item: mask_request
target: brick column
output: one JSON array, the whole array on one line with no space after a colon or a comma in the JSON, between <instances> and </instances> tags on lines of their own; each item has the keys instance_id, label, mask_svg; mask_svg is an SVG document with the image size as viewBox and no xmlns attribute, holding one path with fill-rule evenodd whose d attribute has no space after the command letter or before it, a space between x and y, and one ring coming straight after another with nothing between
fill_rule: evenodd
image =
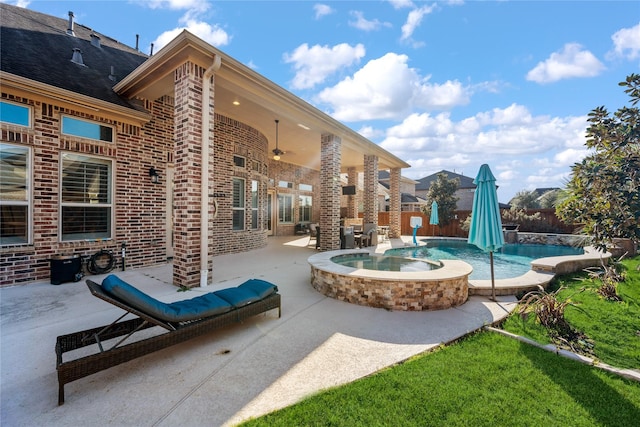
<instances>
[{"instance_id":1,"label":"brick column","mask_svg":"<svg viewBox=\"0 0 640 427\"><path fill-rule=\"evenodd\" d=\"M364 155L364 177L363 200L363 224L372 223L377 225L378 221L378 196L377 192L378 178L378 157L374 155Z\"/></svg>"},{"instance_id":2,"label":"brick column","mask_svg":"<svg viewBox=\"0 0 640 427\"><path fill-rule=\"evenodd\" d=\"M341 158L341 139L337 136L329 134L322 134L321 139L320 194L320 249L324 251L340 249L340 209L341 189L340 180Z\"/></svg>"},{"instance_id":3,"label":"brick column","mask_svg":"<svg viewBox=\"0 0 640 427\"><path fill-rule=\"evenodd\" d=\"M174 126L175 137L174 222L174 240L173 283L177 286L194 287L200 285L200 238L201 234L200 219L201 214L200 203L201 196L202 146L202 97L204 69L191 62L186 62L174 71L175 95ZM209 183L213 182L213 169L212 156L209 156ZM210 124L214 123L214 108L210 108ZM210 150L212 150L212 134L210 134ZM208 108L214 104L210 93L210 104ZM210 269L211 261L207 263ZM208 225L211 229L211 220Z\"/></svg>"},{"instance_id":4,"label":"brick column","mask_svg":"<svg viewBox=\"0 0 640 427\"><path fill-rule=\"evenodd\" d=\"M347 196L347 218L358 218L358 199L357 194ZM355 167L349 167L347 171L348 177L348 186L357 186L358 182L358 174Z\"/></svg>"},{"instance_id":5,"label":"brick column","mask_svg":"<svg viewBox=\"0 0 640 427\"><path fill-rule=\"evenodd\" d=\"M392 168L390 171L390 196L389 219L389 237L394 238L400 238L401 234L401 201L400 186L401 168Z\"/></svg>"}]
</instances>

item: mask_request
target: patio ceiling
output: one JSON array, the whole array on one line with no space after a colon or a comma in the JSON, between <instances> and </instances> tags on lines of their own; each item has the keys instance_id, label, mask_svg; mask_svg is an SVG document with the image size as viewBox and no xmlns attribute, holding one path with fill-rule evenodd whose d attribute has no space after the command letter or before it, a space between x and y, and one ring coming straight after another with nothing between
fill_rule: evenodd
<instances>
[{"instance_id":1,"label":"patio ceiling","mask_svg":"<svg viewBox=\"0 0 640 427\"><path fill-rule=\"evenodd\" d=\"M216 56L220 58L220 68L215 73L215 109L218 113L250 125L264 134L269 141L269 150L276 148L275 119L279 119L278 147L285 152L282 161L319 170L320 166L320 142L322 134L334 134L342 139L341 167L343 172L352 167L359 171L363 170L364 154L378 155L378 170L394 168L409 168L408 164L329 116L227 55L188 32L183 32L114 87L117 92L130 98L156 99L163 95L174 96L173 71L185 61L191 61L206 69L212 65Z\"/></svg>"}]
</instances>

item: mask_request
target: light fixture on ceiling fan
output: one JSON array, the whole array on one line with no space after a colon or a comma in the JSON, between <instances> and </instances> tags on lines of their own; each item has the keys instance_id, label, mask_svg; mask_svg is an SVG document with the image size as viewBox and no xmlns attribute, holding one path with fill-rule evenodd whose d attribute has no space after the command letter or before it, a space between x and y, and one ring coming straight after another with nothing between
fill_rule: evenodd
<instances>
[{"instance_id":1,"label":"light fixture on ceiling fan","mask_svg":"<svg viewBox=\"0 0 640 427\"><path fill-rule=\"evenodd\" d=\"M278 147L278 128L279 120L277 119L275 120L276 126L276 148L271 151L274 153L273 159L277 161L280 160L280 156L284 154L284 151L280 150Z\"/></svg>"}]
</instances>

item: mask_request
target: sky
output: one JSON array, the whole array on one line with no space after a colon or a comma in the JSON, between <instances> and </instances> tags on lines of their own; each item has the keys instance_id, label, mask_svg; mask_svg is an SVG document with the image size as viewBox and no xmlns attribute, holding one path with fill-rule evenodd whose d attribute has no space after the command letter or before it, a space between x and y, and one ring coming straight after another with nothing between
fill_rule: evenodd
<instances>
[{"instance_id":1,"label":"sky","mask_svg":"<svg viewBox=\"0 0 640 427\"><path fill-rule=\"evenodd\" d=\"M603 105L611 113L631 104L619 83L632 73L640 73L640 1L467 1L461 0L439 1L382 0L374 1L245 1L163 0L61 1L0 0L66 19L73 10L76 22L133 47L139 34L139 49L145 53L157 52L184 28L411 164L401 175L416 180L445 169L474 178L482 164L487 163L497 178L499 200L506 203L519 191L567 185L572 165L588 154L585 145L588 112Z\"/></svg>"}]
</instances>

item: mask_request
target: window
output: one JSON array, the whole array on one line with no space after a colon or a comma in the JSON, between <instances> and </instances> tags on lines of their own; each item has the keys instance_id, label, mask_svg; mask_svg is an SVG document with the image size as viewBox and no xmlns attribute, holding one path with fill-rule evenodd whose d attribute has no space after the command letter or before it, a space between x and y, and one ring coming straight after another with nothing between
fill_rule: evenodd
<instances>
[{"instance_id":1,"label":"window","mask_svg":"<svg viewBox=\"0 0 640 427\"><path fill-rule=\"evenodd\" d=\"M234 155L233 158L234 166L237 167L244 168L245 166L245 158L240 156Z\"/></svg>"},{"instance_id":2,"label":"window","mask_svg":"<svg viewBox=\"0 0 640 427\"><path fill-rule=\"evenodd\" d=\"M30 110L28 107L3 101L0 101L0 121L7 123L28 127L30 126Z\"/></svg>"},{"instance_id":3,"label":"window","mask_svg":"<svg viewBox=\"0 0 640 427\"><path fill-rule=\"evenodd\" d=\"M251 183L251 229L258 229L258 217L259 195L259 184L257 180L252 180Z\"/></svg>"},{"instance_id":4,"label":"window","mask_svg":"<svg viewBox=\"0 0 640 427\"><path fill-rule=\"evenodd\" d=\"M31 171L30 148L10 144L0 143L0 244L5 245L30 243L29 218L31 198L31 192L29 187Z\"/></svg>"},{"instance_id":5,"label":"window","mask_svg":"<svg viewBox=\"0 0 640 427\"><path fill-rule=\"evenodd\" d=\"M312 196L308 196L300 195L299 198L299 221L304 222L311 222L312 218Z\"/></svg>"},{"instance_id":6,"label":"window","mask_svg":"<svg viewBox=\"0 0 640 427\"><path fill-rule=\"evenodd\" d=\"M293 223L293 214L294 210L293 203L293 195L289 194L278 194L278 221L281 223Z\"/></svg>"},{"instance_id":7,"label":"window","mask_svg":"<svg viewBox=\"0 0 640 427\"><path fill-rule=\"evenodd\" d=\"M61 233L63 241L86 239L103 239L112 237L112 162L108 160L81 155L67 153L62 155L61 222Z\"/></svg>"},{"instance_id":8,"label":"window","mask_svg":"<svg viewBox=\"0 0 640 427\"><path fill-rule=\"evenodd\" d=\"M65 116L62 116L62 133L64 134L108 142L113 142L113 128L96 123Z\"/></svg>"},{"instance_id":9,"label":"window","mask_svg":"<svg viewBox=\"0 0 640 427\"><path fill-rule=\"evenodd\" d=\"M309 184L305 184L301 183L300 185L299 183L299 189L300 191L311 192L313 191L313 186Z\"/></svg>"},{"instance_id":10,"label":"window","mask_svg":"<svg viewBox=\"0 0 640 427\"><path fill-rule=\"evenodd\" d=\"M244 230L245 224L245 183L244 179L238 178L233 178L233 204L232 208L233 214L233 230Z\"/></svg>"},{"instance_id":11,"label":"window","mask_svg":"<svg viewBox=\"0 0 640 427\"><path fill-rule=\"evenodd\" d=\"M293 184L292 182L284 181L279 181L278 186L281 188L286 188L291 189L293 188Z\"/></svg>"}]
</instances>

